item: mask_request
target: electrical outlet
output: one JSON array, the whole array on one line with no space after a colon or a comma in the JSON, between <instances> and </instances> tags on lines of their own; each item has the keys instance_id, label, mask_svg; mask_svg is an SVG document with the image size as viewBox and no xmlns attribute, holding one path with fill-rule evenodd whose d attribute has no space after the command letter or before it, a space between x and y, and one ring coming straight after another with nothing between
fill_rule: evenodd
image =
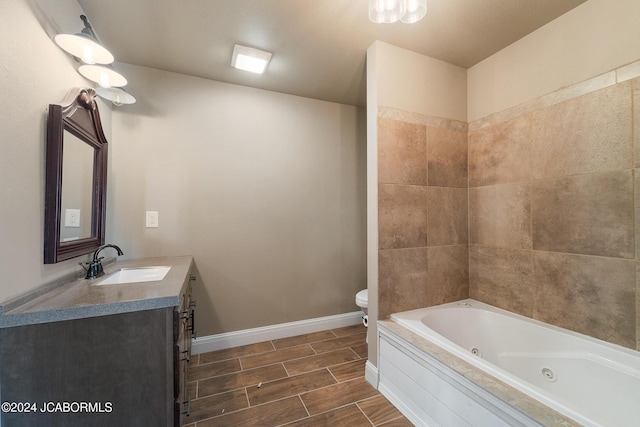
<instances>
[{"instance_id":1,"label":"electrical outlet","mask_svg":"<svg viewBox=\"0 0 640 427\"><path fill-rule=\"evenodd\" d=\"M64 226L72 228L80 228L80 219L81 209L65 209L65 213Z\"/></svg>"},{"instance_id":2,"label":"electrical outlet","mask_svg":"<svg viewBox=\"0 0 640 427\"><path fill-rule=\"evenodd\" d=\"M158 211L146 211L146 228L155 228L159 227L159 218Z\"/></svg>"}]
</instances>

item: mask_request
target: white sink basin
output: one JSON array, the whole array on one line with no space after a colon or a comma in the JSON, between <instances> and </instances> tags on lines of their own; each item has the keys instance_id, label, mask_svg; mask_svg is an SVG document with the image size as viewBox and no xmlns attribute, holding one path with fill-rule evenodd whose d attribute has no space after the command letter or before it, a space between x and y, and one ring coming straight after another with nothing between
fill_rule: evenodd
<instances>
[{"instance_id":1,"label":"white sink basin","mask_svg":"<svg viewBox=\"0 0 640 427\"><path fill-rule=\"evenodd\" d=\"M141 282L158 281L163 279L171 268L171 266L154 266L150 267L128 268L123 268L105 279L95 284L100 285L119 284Z\"/></svg>"}]
</instances>

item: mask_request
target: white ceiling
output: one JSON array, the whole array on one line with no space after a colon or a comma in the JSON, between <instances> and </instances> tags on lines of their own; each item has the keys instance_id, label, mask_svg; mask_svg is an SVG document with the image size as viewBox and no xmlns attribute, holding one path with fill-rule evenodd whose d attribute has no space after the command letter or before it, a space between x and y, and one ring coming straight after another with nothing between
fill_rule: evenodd
<instances>
[{"instance_id":1,"label":"white ceiling","mask_svg":"<svg viewBox=\"0 0 640 427\"><path fill-rule=\"evenodd\" d=\"M414 24L373 24L368 19L368 0L78 0L103 44L112 51L117 61L221 81L351 105L365 105L365 64L366 50L376 39L466 68L470 67L587 0L428 0L428 13L424 19ZM234 43L242 44L273 52L273 58L266 73L258 76L229 66Z\"/></svg>"}]
</instances>

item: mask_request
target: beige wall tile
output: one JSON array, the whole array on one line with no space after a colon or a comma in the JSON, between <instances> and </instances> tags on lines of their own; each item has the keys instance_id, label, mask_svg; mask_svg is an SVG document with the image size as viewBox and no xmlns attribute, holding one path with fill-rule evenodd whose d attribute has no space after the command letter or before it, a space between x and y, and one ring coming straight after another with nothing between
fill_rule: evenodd
<instances>
[{"instance_id":1,"label":"beige wall tile","mask_svg":"<svg viewBox=\"0 0 640 427\"><path fill-rule=\"evenodd\" d=\"M533 248L537 250L633 258L635 253L634 232L633 180L631 171L620 171L537 181L532 184L532 210Z\"/></svg>"},{"instance_id":2,"label":"beige wall tile","mask_svg":"<svg viewBox=\"0 0 640 427\"><path fill-rule=\"evenodd\" d=\"M532 317L533 311L533 287L532 250L497 248L469 245L469 283L470 297L475 299L525 316Z\"/></svg>"},{"instance_id":3,"label":"beige wall tile","mask_svg":"<svg viewBox=\"0 0 640 427\"><path fill-rule=\"evenodd\" d=\"M470 296L515 312L532 316L534 308L542 320L635 348L640 349L640 192L640 169L631 172L631 168L640 166L640 79L626 72L626 82L615 85L613 72L569 88L558 91L528 103L526 108L513 108L506 114L499 113L469 125L469 258ZM569 315L563 317L562 308L573 298L589 301L574 305ZM630 266L638 264L633 281L634 290L629 288ZM539 252L535 266L531 268L533 252L528 248L552 252ZM615 333L607 331L621 322L628 322ZM598 308L588 308L591 301L600 301ZM534 300L534 279L526 279L535 270L536 276ZM610 274L618 284L608 285Z\"/></svg>"},{"instance_id":4,"label":"beige wall tile","mask_svg":"<svg viewBox=\"0 0 640 427\"><path fill-rule=\"evenodd\" d=\"M467 140L467 133L447 128L428 127L427 132L428 136L427 151L428 185L432 186L451 187L467 187L468 183L467 176L468 157Z\"/></svg>"},{"instance_id":5,"label":"beige wall tile","mask_svg":"<svg viewBox=\"0 0 640 427\"><path fill-rule=\"evenodd\" d=\"M531 187L529 183L523 184L504 184L473 188L469 188L469 240L471 244L524 249L531 249L532 245L531 220Z\"/></svg>"},{"instance_id":6,"label":"beige wall tile","mask_svg":"<svg viewBox=\"0 0 640 427\"><path fill-rule=\"evenodd\" d=\"M428 306L436 305L468 298L469 294L469 252L468 245L458 245L456 246L445 246L429 247L427 251L428 260L427 283L427 292Z\"/></svg>"},{"instance_id":7,"label":"beige wall tile","mask_svg":"<svg viewBox=\"0 0 640 427\"><path fill-rule=\"evenodd\" d=\"M401 249L379 250L379 257L378 309L379 318L386 318L392 313L414 309L426 306L428 302L427 291L427 277L428 255L427 248L412 248L410 249Z\"/></svg>"},{"instance_id":8,"label":"beige wall tile","mask_svg":"<svg viewBox=\"0 0 640 427\"><path fill-rule=\"evenodd\" d=\"M435 246L465 244L468 243L467 189L460 188L428 187L427 234L427 242L428 246Z\"/></svg>"},{"instance_id":9,"label":"beige wall tile","mask_svg":"<svg viewBox=\"0 0 640 427\"><path fill-rule=\"evenodd\" d=\"M379 202L378 209L379 249L417 247L426 246L427 242L427 187L390 184L379 184L379 191L378 196Z\"/></svg>"},{"instance_id":10,"label":"beige wall tile","mask_svg":"<svg viewBox=\"0 0 640 427\"><path fill-rule=\"evenodd\" d=\"M631 168L633 164L633 157L630 83L627 82L596 91L531 113L532 153L532 163L533 177L538 179L578 174Z\"/></svg>"},{"instance_id":11,"label":"beige wall tile","mask_svg":"<svg viewBox=\"0 0 640 427\"><path fill-rule=\"evenodd\" d=\"M385 183L427 185L427 171L426 162L427 134L425 125L415 124L388 119L378 118L378 182Z\"/></svg>"},{"instance_id":12,"label":"beige wall tile","mask_svg":"<svg viewBox=\"0 0 640 427\"><path fill-rule=\"evenodd\" d=\"M500 123L469 133L468 141L469 149L469 186L472 187L502 183L529 181L531 174L531 158L530 125L529 114L508 121Z\"/></svg>"},{"instance_id":13,"label":"beige wall tile","mask_svg":"<svg viewBox=\"0 0 640 427\"><path fill-rule=\"evenodd\" d=\"M640 75L640 61L637 61L622 67L616 70L616 76L617 82L621 82L639 77Z\"/></svg>"},{"instance_id":14,"label":"beige wall tile","mask_svg":"<svg viewBox=\"0 0 640 427\"><path fill-rule=\"evenodd\" d=\"M640 169L634 169L633 175L634 177L634 210L635 232L635 258L640 258Z\"/></svg>"},{"instance_id":15,"label":"beige wall tile","mask_svg":"<svg viewBox=\"0 0 640 427\"><path fill-rule=\"evenodd\" d=\"M633 109L632 113L633 119L633 141L635 157L634 162L634 167L639 168L640 166L640 78L637 78L631 81L633 93Z\"/></svg>"},{"instance_id":16,"label":"beige wall tile","mask_svg":"<svg viewBox=\"0 0 640 427\"><path fill-rule=\"evenodd\" d=\"M534 318L549 323L631 348L636 347L636 261L620 259L534 251L535 290L534 309Z\"/></svg>"},{"instance_id":17,"label":"beige wall tile","mask_svg":"<svg viewBox=\"0 0 640 427\"><path fill-rule=\"evenodd\" d=\"M640 352L640 262L636 260L636 320L636 349Z\"/></svg>"},{"instance_id":18,"label":"beige wall tile","mask_svg":"<svg viewBox=\"0 0 640 427\"><path fill-rule=\"evenodd\" d=\"M401 110L395 108L383 106L378 106L378 117L381 118L390 119L405 122L424 125L428 127L447 128L466 133L468 129L467 123L459 120L438 117L427 115L420 113Z\"/></svg>"}]
</instances>

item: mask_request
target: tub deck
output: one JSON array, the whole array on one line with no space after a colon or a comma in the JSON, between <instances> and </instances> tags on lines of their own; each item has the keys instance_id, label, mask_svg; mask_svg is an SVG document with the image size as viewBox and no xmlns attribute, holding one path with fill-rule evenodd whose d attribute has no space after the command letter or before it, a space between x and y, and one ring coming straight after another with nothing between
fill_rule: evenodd
<instances>
[{"instance_id":1,"label":"tub deck","mask_svg":"<svg viewBox=\"0 0 640 427\"><path fill-rule=\"evenodd\" d=\"M552 409L526 394L492 376L439 346L391 320L379 320L378 327L380 334L398 338L413 347L418 351L451 369L467 380L509 405L534 422L532 424L553 427L579 427L581 424Z\"/></svg>"}]
</instances>

